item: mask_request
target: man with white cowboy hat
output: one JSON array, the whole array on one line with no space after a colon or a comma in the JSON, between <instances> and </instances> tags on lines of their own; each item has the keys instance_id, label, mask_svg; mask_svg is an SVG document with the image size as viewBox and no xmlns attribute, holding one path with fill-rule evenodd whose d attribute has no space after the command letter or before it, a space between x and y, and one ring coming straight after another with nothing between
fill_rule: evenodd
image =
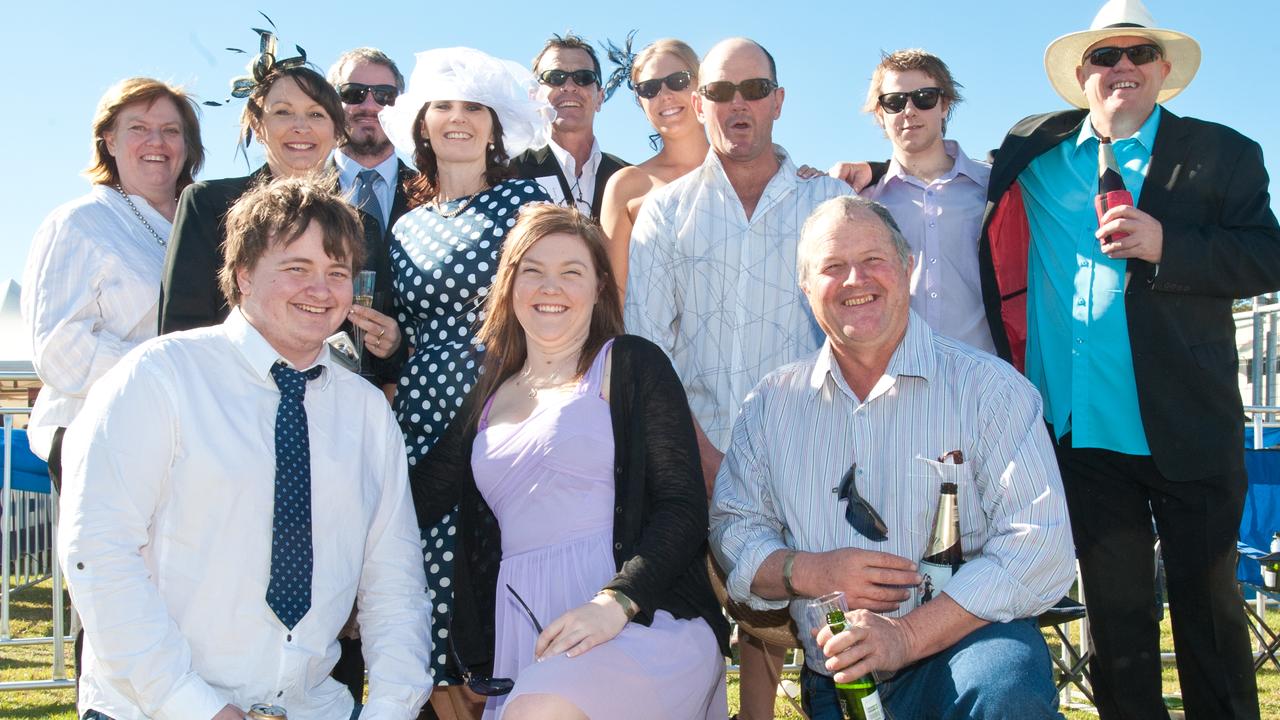
<instances>
[{"instance_id":1,"label":"man with white cowboy hat","mask_svg":"<svg viewBox=\"0 0 1280 720\"><path fill-rule=\"evenodd\" d=\"M1246 485L1231 301L1280 289L1280 229L1272 212L1260 146L1225 126L1175 115L1160 105L1186 89L1200 64L1200 45L1183 33L1160 28L1139 0L1111 0L1100 10L1089 30L1061 36L1046 49L1045 65L1052 87L1076 109L1029 117L1011 128L995 158L980 244L984 300L996 348L1039 387L1061 467L1089 612L1095 654L1090 673L1101 718L1164 718L1153 566L1153 517L1165 562L1181 689L1188 717L1258 718L1259 712L1248 637L1234 579L1236 539ZM1096 216L1099 140L1110 136L1122 180L1134 199Z\"/></svg>"}]
</instances>

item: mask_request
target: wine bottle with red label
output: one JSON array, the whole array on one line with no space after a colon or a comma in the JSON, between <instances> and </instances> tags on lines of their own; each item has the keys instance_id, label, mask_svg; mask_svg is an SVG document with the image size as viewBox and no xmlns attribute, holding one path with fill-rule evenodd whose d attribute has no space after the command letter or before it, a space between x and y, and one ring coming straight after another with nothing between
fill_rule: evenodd
<instances>
[{"instance_id":1,"label":"wine bottle with red label","mask_svg":"<svg viewBox=\"0 0 1280 720\"><path fill-rule=\"evenodd\" d=\"M1095 197L1095 209L1100 224L1104 215L1110 208L1122 205L1133 206L1133 198L1125 186L1116 161L1111 137L1102 137L1099 143L1098 193ZM1101 242L1108 243L1117 241L1127 237L1128 233L1116 232L1105 237Z\"/></svg>"}]
</instances>

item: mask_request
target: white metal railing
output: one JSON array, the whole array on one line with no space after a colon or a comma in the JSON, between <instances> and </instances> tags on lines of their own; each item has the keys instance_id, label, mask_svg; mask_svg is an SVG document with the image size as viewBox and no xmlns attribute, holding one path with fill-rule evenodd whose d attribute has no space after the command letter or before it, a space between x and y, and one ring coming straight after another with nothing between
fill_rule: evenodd
<instances>
[{"instance_id":1,"label":"white metal railing","mask_svg":"<svg viewBox=\"0 0 1280 720\"><path fill-rule=\"evenodd\" d=\"M1251 330L1251 346L1248 379L1250 391L1245 399L1255 406L1269 405L1274 407L1280 399L1276 396L1280 393L1280 359L1277 355L1277 349L1280 342L1280 303L1265 304L1263 298L1252 298L1250 310L1234 313L1238 331L1242 332L1247 322Z\"/></svg>"},{"instance_id":2,"label":"white metal railing","mask_svg":"<svg viewBox=\"0 0 1280 720\"><path fill-rule=\"evenodd\" d=\"M11 646L53 644L53 654L50 679L0 682L0 691L17 691L74 687L74 681L67 677L66 644L72 640L65 630L62 572L55 556L54 543L57 531L57 491L51 487L48 494L15 490L13 486L13 419L15 415L29 414L30 408L0 408L4 435L3 484L0 493L0 648ZM10 603L14 592L40 582L52 577L52 635L47 637L11 637ZM35 379L15 376L19 373L7 373L0 380Z\"/></svg>"}]
</instances>

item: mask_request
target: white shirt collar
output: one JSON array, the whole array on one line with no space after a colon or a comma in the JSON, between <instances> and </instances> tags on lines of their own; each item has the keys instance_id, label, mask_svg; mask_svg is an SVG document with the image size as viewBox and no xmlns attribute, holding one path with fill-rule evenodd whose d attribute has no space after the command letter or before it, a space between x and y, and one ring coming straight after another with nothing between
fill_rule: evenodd
<instances>
[{"instance_id":1,"label":"white shirt collar","mask_svg":"<svg viewBox=\"0 0 1280 720\"><path fill-rule=\"evenodd\" d=\"M548 144L551 151L556 158L569 184L573 185L578 176L576 169L576 161L573 155L559 145L552 139ZM594 176L600 163L602 155L597 139L593 137L593 142L590 154L582 169L582 175Z\"/></svg>"},{"instance_id":2,"label":"white shirt collar","mask_svg":"<svg viewBox=\"0 0 1280 720\"><path fill-rule=\"evenodd\" d=\"M348 191L353 188L358 174L367 169L362 165L341 151L333 153L334 162L338 169L340 184L342 189ZM393 152L390 156L373 168L389 187L395 187L398 173L398 156Z\"/></svg>"},{"instance_id":3,"label":"white shirt collar","mask_svg":"<svg viewBox=\"0 0 1280 720\"><path fill-rule=\"evenodd\" d=\"M270 374L270 370L275 363L280 362L293 367L262 335L248 320L241 311L240 306L233 307L222 325L223 332L230 342L240 353L257 377L265 382L275 383ZM306 368L293 368L302 370L321 365L325 369L318 378L321 388L327 387L331 380L334 369L328 346L324 345L321 349L314 363Z\"/></svg>"},{"instance_id":4,"label":"white shirt collar","mask_svg":"<svg viewBox=\"0 0 1280 720\"><path fill-rule=\"evenodd\" d=\"M935 182L946 182L960 175L964 175L975 182L984 185L989 181L989 165L975 161L962 152L957 142L953 140L944 140L943 144L945 153L954 160L952 169L938 178ZM885 177L905 180L912 177L894 157L890 162Z\"/></svg>"}]
</instances>

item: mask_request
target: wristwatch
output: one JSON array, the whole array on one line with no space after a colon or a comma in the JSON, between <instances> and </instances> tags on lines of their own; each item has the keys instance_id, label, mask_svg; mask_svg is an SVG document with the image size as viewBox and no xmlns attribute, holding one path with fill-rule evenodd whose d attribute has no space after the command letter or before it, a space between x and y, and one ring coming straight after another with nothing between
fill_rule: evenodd
<instances>
[{"instance_id":1,"label":"wristwatch","mask_svg":"<svg viewBox=\"0 0 1280 720\"><path fill-rule=\"evenodd\" d=\"M797 553L794 551L789 551L786 555L783 562L782 575L784 588L790 598L796 598L800 596L794 586L792 581L794 561Z\"/></svg>"},{"instance_id":2,"label":"wristwatch","mask_svg":"<svg viewBox=\"0 0 1280 720\"><path fill-rule=\"evenodd\" d=\"M603 589L596 594L599 595L606 595L612 598L620 605L629 622L639 612L639 608L635 604L625 593L614 589Z\"/></svg>"}]
</instances>

